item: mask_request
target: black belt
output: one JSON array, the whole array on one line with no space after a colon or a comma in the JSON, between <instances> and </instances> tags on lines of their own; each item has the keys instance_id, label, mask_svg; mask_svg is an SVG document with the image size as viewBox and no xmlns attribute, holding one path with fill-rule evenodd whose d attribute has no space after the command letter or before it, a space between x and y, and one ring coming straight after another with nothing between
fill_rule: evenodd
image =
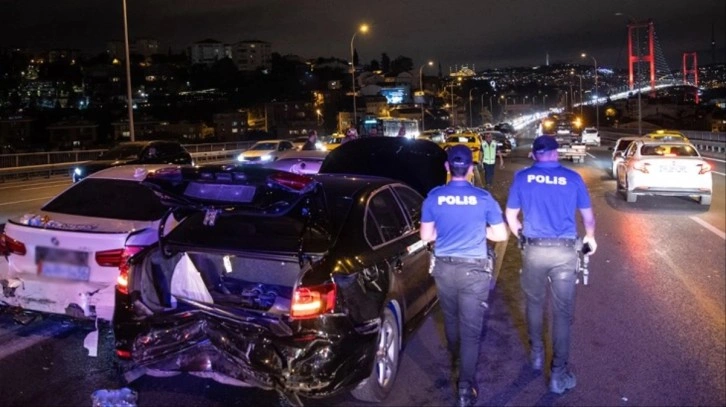
<instances>
[{"instance_id":1,"label":"black belt","mask_svg":"<svg viewBox=\"0 0 726 407\"><path fill-rule=\"evenodd\" d=\"M555 246L574 247L577 241L576 239L562 238L525 238L525 243L529 245L538 246Z\"/></svg>"},{"instance_id":2,"label":"black belt","mask_svg":"<svg viewBox=\"0 0 726 407\"><path fill-rule=\"evenodd\" d=\"M439 260L444 262L453 263L462 263L479 264L487 262L487 258L468 258L464 257L444 256L436 256L436 260Z\"/></svg>"}]
</instances>

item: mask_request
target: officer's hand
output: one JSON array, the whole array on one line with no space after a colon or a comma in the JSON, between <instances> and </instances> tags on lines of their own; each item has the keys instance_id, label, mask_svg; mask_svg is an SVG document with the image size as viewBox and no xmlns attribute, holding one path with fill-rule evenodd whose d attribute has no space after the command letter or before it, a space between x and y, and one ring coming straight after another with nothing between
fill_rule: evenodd
<instances>
[{"instance_id":1,"label":"officer's hand","mask_svg":"<svg viewBox=\"0 0 726 407\"><path fill-rule=\"evenodd\" d=\"M504 169L504 165L502 162L500 165L500 169Z\"/></svg>"},{"instance_id":2,"label":"officer's hand","mask_svg":"<svg viewBox=\"0 0 726 407\"><path fill-rule=\"evenodd\" d=\"M583 247L585 244L589 245L590 249L590 250L587 254L587 255L591 255L595 253L597 248L597 244L595 239L587 236L586 235L583 239Z\"/></svg>"}]
</instances>

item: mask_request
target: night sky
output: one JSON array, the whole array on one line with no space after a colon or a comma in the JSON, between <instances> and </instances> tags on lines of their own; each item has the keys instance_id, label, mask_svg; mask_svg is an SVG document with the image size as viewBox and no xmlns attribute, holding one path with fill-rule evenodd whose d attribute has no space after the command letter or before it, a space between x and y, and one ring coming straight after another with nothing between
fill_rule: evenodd
<instances>
[{"instance_id":1,"label":"night sky","mask_svg":"<svg viewBox=\"0 0 726 407\"><path fill-rule=\"evenodd\" d=\"M698 51L699 64L712 63L711 44L713 29L717 46L716 62L724 62L724 44L726 40L726 0L720 0L318 0L127 0L130 38L145 37L158 39L165 51L170 47L177 53L195 41L211 38L228 43L253 39L271 42L273 52L298 55L304 58L333 57L348 59L351 36L360 23L365 22L371 25L370 33L356 36L355 46L363 63L379 58L384 51L393 59L400 55L412 58L416 67L430 59L440 64L445 74L452 66L465 64L478 70L494 67L543 65L548 52L551 62L578 62L581 51L595 56L601 66L625 67L627 62L626 29L627 17L614 15L617 11L637 19L653 19L657 36L671 69L679 69L683 51ZM0 47L26 47L39 50L51 48L78 48L91 54L104 50L108 40L123 40L122 0L0 0Z\"/></svg>"}]
</instances>

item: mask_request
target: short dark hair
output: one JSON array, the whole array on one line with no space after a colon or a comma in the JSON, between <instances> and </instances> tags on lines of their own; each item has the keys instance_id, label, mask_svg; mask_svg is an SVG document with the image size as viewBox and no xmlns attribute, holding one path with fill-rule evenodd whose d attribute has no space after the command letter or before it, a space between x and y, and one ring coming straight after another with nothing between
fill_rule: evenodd
<instances>
[{"instance_id":1,"label":"short dark hair","mask_svg":"<svg viewBox=\"0 0 726 407\"><path fill-rule=\"evenodd\" d=\"M455 166L449 165L450 172L453 177L462 177L466 175L469 168L469 166Z\"/></svg>"}]
</instances>

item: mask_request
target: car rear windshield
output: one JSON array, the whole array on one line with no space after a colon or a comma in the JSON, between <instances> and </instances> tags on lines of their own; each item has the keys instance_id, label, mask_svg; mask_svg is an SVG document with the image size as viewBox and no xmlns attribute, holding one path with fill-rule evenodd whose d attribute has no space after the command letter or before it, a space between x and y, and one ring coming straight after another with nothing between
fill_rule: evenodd
<instances>
[{"instance_id":1,"label":"car rear windshield","mask_svg":"<svg viewBox=\"0 0 726 407\"><path fill-rule=\"evenodd\" d=\"M159 220L167 210L153 192L136 181L93 178L87 178L69 188L43 207L42 210L51 212L91 217L99 217L125 220L148 221Z\"/></svg>"},{"instance_id":2,"label":"car rear windshield","mask_svg":"<svg viewBox=\"0 0 726 407\"><path fill-rule=\"evenodd\" d=\"M697 157L698 155L697 151L691 145L644 145L641 149L641 156L672 156L693 157Z\"/></svg>"},{"instance_id":3,"label":"car rear windshield","mask_svg":"<svg viewBox=\"0 0 726 407\"><path fill-rule=\"evenodd\" d=\"M323 252L329 247L332 237L330 233L331 224L326 213L315 215L308 222L302 214L316 213L318 209L312 208L304 209L305 205L301 203L299 207L281 216L265 216L246 213L222 213L217 216L213 225L205 224L206 213L198 212L188 217L167 236L166 243L188 246L201 249L210 249L234 252L235 251L275 252L297 253L299 249L306 252ZM299 243L302 236L304 242L302 247Z\"/></svg>"}]
</instances>

